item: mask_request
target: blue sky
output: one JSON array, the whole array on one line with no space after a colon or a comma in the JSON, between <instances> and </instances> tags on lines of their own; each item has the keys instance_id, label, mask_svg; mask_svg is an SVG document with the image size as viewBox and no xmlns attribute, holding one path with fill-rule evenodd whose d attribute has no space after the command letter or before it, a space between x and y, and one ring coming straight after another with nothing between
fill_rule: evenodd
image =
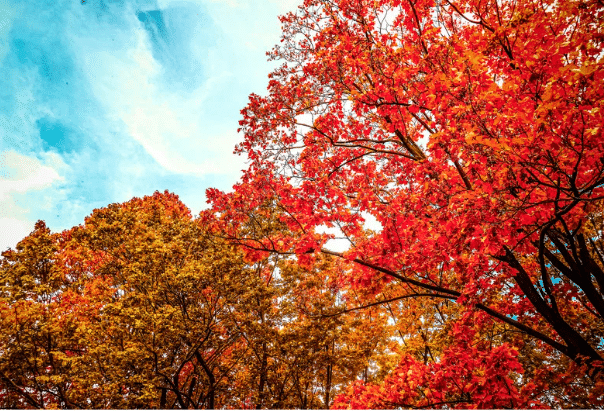
<instances>
[{"instance_id":1,"label":"blue sky","mask_svg":"<svg viewBox=\"0 0 604 411\"><path fill-rule=\"evenodd\" d=\"M168 189L177 194L197 214L205 205L205 189L213 186L227 191L238 179L245 159L231 154L240 137L236 133L240 113L250 93L265 93L268 73L276 64L267 62L265 52L280 40L280 24L276 16L295 9L301 0L87 0L0 1L0 176L0 252L30 233L36 220L43 218L54 232L77 225L95 208Z\"/></svg>"}]
</instances>

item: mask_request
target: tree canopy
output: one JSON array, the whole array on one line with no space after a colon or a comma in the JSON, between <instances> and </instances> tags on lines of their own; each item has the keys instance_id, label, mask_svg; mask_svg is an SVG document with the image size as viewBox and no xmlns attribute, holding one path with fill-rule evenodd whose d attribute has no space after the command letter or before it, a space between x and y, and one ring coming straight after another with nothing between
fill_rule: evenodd
<instances>
[{"instance_id":1,"label":"tree canopy","mask_svg":"<svg viewBox=\"0 0 604 411\"><path fill-rule=\"evenodd\" d=\"M243 141L235 151L247 156L249 166L231 192L206 191L211 207L195 218L173 193L164 192L95 210L83 225L53 235L42 221L15 249L3 253L0 265L0 408L66 408L602 408L604 404L604 87L604 3L598 0L307 0L297 10L282 17L283 38L269 56L284 63L271 74L266 95L251 95L240 122ZM347 246L334 249L336 237Z\"/></svg>"},{"instance_id":2,"label":"tree canopy","mask_svg":"<svg viewBox=\"0 0 604 411\"><path fill-rule=\"evenodd\" d=\"M244 258L243 252L211 233L208 219L195 219L174 193L157 193L93 211L83 225L53 235L41 220L30 235L1 256L0 277L0 408L324 408L373 361L385 358L390 330L383 315L374 311L322 317L319 312L337 310L337 299L344 296L332 286L336 269L330 256L314 267L304 269L295 262L272 257L251 261Z\"/></svg>"},{"instance_id":3,"label":"tree canopy","mask_svg":"<svg viewBox=\"0 0 604 411\"><path fill-rule=\"evenodd\" d=\"M234 193L208 192L227 232L270 197L293 235L258 233L253 238L232 233L231 237L253 249L296 255L301 262L310 263L322 253L354 263L354 268L341 277L342 284L382 299L406 299L403 319L414 313L432 339L437 330L446 330L446 339L436 340L440 351L424 363L405 359L381 386L356 386L336 403L340 407L525 407L535 405L595 407L602 404L604 245L602 237L602 216L604 195L603 78L604 5L601 1L497 0L307 0L298 10L283 17L283 39L269 56L284 63L271 74L267 96L252 95L240 123L244 141L237 148L251 163ZM339 253L329 249L330 229L349 241L348 250ZM456 303L456 314L432 316L447 301Z\"/></svg>"}]
</instances>

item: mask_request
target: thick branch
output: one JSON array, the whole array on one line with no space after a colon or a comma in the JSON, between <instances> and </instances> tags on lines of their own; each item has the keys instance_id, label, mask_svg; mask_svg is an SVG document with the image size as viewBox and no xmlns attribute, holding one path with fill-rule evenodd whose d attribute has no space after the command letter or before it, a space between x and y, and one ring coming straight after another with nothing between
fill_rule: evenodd
<instances>
[{"instance_id":1,"label":"thick branch","mask_svg":"<svg viewBox=\"0 0 604 411\"><path fill-rule=\"evenodd\" d=\"M27 402L31 404L34 408L39 409L43 408L36 400L12 381L12 379L8 378L4 373L0 371L0 377L7 383L12 387L12 389L25 398Z\"/></svg>"},{"instance_id":2,"label":"thick branch","mask_svg":"<svg viewBox=\"0 0 604 411\"><path fill-rule=\"evenodd\" d=\"M589 343L560 316L560 314L549 307L537 292L528 274L516 258L510 249L506 247L506 255L498 259L507 263L516 270L514 278L521 289L535 308L552 327L561 338L566 342L568 349L568 354L574 361L581 362L579 356L584 356L594 360L602 360L601 356L595 350Z\"/></svg>"},{"instance_id":3,"label":"thick branch","mask_svg":"<svg viewBox=\"0 0 604 411\"><path fill-rule=\"evenodd\" d=\"M569 357L575 359L567 346L559 343L540 332L531 328L488 307L479 303L473 306L500 320L553 347ZM351 261L383 273L397 279L402 282L415 285L421 288L436 291L436 293L419 294L416 296L427 296L456 300L461 294L460 292L428 284L415 280L404 277L392 271L375 265L356 258ZM339 257L345 258L343 254L325 249L321 249L322 253ZM371 305L390 302L390 300L385 300L377 303Z\"/></svg>"},{"instance_id":4,"label":"thick branch","mask_svg":"<svg viewBox=\"0 0 604 411\"><path fill-rule=\"evenodd\" d=\"M198 361L201 366L208 377L209 381L208 401L208 409L215 409L214 404L215 392L214 394L215 386L215 379L214 375L206 363L201 355L197 349L195 352L195 357Z\"/></svg>"}]
</instances>

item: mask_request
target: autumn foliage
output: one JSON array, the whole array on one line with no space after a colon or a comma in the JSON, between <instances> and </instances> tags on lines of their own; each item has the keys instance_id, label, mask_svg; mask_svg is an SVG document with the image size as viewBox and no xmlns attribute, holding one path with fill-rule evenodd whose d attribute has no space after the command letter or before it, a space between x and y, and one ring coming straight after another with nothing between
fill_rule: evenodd
<instances>
[{"instance_id":1,"label":"autumn foliage","mask_svg":"<svg viewBox=\"0 0 604 411\"><path fill-rule=\"evenodd\" d=\"M3 253L0 269L0 407L165 408L602 408L604 404L604 86L604 4L599 0L308 0L295 12L282 17L283 39L269 56L284 63L270 75L267 95L252 95L240 121L243 140L236 151L247 156L250 165L232 192L206 191L212 207L195 219L174 194L164 193L97 210L80 226L54 235L41 223L15 249Z\"/></svg>"},{"instance_id":2,"label":"autumn foliage","mask_svg":"<svg viewBox=\"0 0 604 411\"><path fill-rule=\"evenodd\" d=\"M12 250L3 253L0 275L0 408L323 408L374 359L388 357L388 331L384 315L371 311L321 318L319 311L335 311L336 300L342 296L332 286L336 272L329 258L310 270L291 262L269 257L248 263L241 252L208 231L208 220L195 219L174 193L156 193L151 196L96 210L82 225L55 235L42 222Z\"/></svg>"},{"instance_id":3,"label":"autumn foliage","mask_svg":"<svg viewBox=\"0 0 604 411\"><path fill-rule=\"evenodd\" d=\"M340 279L341 286L364 293L368 302L391 301L402 333L415 331L401 338L423 339L426 354L414 350L379 384L356 384L334 402L337 407L579 407L602 406L602 354L604 302L604 252L602 234L604 188L603 83L604 4L599 1L491 0L307 0L297 13L283 16L283 41L270 55L284 64L271 74L267 96L252 95L240 122L244 140L237 149L248 157L251 164L233 193L208 192L227 232L254 214L267 198L274 202L292 235L258 232L248 237L231 230L230 239L253 249L296 255L301 264L312 264L319 255L330 255L352 264ZM349 241L345 252L335 252L328 241L336 235Z\"/></svg>"}]
</instances>

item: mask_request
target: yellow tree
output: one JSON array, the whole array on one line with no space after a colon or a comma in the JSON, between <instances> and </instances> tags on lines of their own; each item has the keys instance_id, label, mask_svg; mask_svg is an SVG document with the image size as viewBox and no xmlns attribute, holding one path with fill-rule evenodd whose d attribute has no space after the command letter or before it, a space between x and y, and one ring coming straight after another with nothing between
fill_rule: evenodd
<instances>
[{"instance_id":1,"label":"yellow tree","mask_svg":"<svg viewBox=\"0 0 604 411\"><path fill-rule=\"evenodd\" d=\"M60 234L51 234L41 221L35 231L18 245L16 250L4 253L0 274L1 283L2 334L0 338L0 366L2 382L2 405L7 407L164 408L213 408L227 405L231 400L227 394L231 373L247 352L239 332L229 322L232 306L253 286L254 276L246 274L242 258L232 247L219 243L209 236L175 195L156 193L152 196L96 210L83 225Z\"/></svg>"},{"instance_id":2,"label":"yellow tree","mask_svg":"<svg viewBox=\"0 0 604 411\"><path fill-rule=\"evenodd\" d=\"M326 258L309 267L302 267L293 260L283 258L277 261L276 268L271 279L273 291L271 309L262 312L262 321L244 315L251 305L246 301L248 309L238 310L241 330L254 354L248 365L250 369L247 376L258 383L258 391L252 396L252 403L258 408L328 408L337 394L341 392L344 386L358 378L373 379L383 364L382 359L389 348L391 329L387 324L387 317L383 310L346 311L346 307L357 302L336 284L335 276L339 268L333 259ZM390 352L390 356L395 356L396 352Z\"/></svg>"},{"instance_id":3,"label":"yellow tree","mask_svg":"<svg viewBox=\"0 0 604 411\"><path fill-rule=\"evenodd\" d=\"M3 252L0 268L0 406L4 408L18 408L69 407L73 406L67 395L71 382L66 377L70 366L61 360L64 356L74 352L77 345L74 327L60 327L58 323L63 320L58 310L62 293L70 286L70 279L66 278L57 262L58 236L52 234L43 222L37 222L34 231L17 245L16 249Z\"/></svg>"},{"instance_id":4,"label":"yellow tree","mask_svg":"<svg viewBox=\"0 0 604 411\"><path fill-rule=\"evenodd\" d=\"M373 382L389 337L384 311L347 311L348 307L362 300L342 289L335 279L345 267L330 255L304 266L286 256L256 254L251 248L240 249L220 238L217 222L211 212L196 220L174 194L158 193L96 210L79 226L54 235L42 223L12 251L4 252L0 269L0 307L2 311L0 341L0 407L39 408L326 408L347 384L359 377ZM247 225L242 235L260 229L274 232L285 229L278 219L259 214L255 217L262 226Z\"/></svg>"},{"instance_id":5,"label":"yellow tree","mask_svg":"<svg viewBox=\"0 0 604 411\"><path fill-rule=\"evenodd\" d=\"M215 234L240 247L246 256L246 260L255 263L264 284L253 291L270 297L256 299L256 306L248 304L254 299L244 299L240 303L248 305L237 310L237 323L254 354L248 363L249 369L243 378L251 378L254 382L245 383L246 388L257 383L258 390L250 396L247 403L258 408L327 408L348 383L360 378L366 381L379 381L393 366L393 359L398 357L397 349L400 339L393 339L397 334L389 322L391 315L385 307L367 302L371 297L350 287L341 279L350 275L352 265L329 255L317 256L306 260L294 258L293 253L278 251L291 241L292 230L283 222L284 212L273 199L264 201L249 209L244 217L232 220L227 215L208 210L203 217L214 229Z\"/></svg>"}]
</instances>

